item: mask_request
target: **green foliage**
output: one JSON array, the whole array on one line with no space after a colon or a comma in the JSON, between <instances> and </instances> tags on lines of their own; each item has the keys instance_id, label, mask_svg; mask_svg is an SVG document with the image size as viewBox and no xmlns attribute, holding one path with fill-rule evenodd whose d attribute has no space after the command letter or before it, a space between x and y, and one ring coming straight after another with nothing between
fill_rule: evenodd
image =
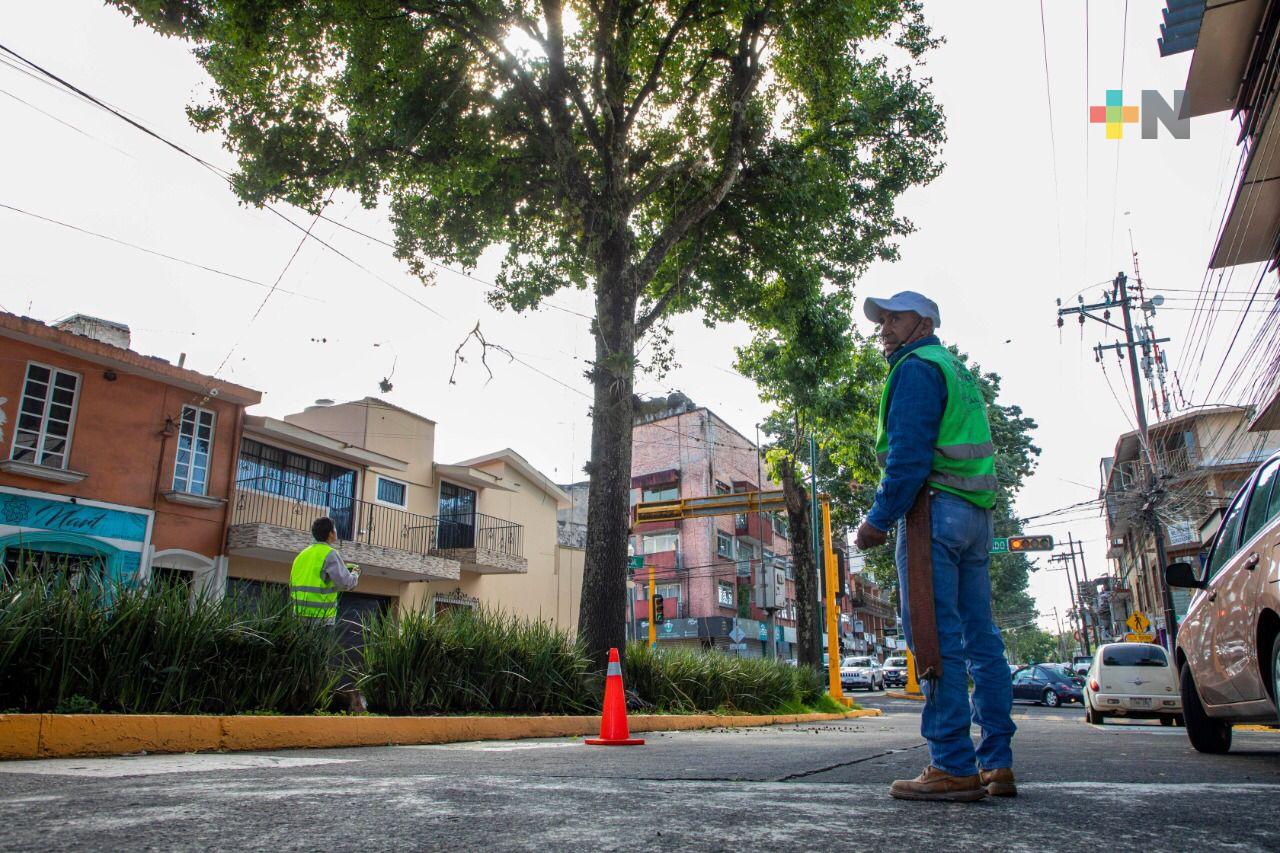
<instances>
[{"instance_id":1,"label":"green foliage","mask_svg":"<svg viewBox=\"0 0 1280 853\"><path fill-rule=\"evenodd\" d=\"M1002 631L1006 647L1006 655L1011 663L1053 662L1061 660L1058 640L1052 634L1032 625Z\"/></svg>"},{"instance_id":2,"label":"green foliage","mask_svg":"<svg viewBox=\"0 0 1280 853\"><path fill-rule=\"evenodd\" d=\"M543 622L530 622L497 611L457 609L436 616L421 610L367 622L364 629L363 670L358 683L373 711L398 715L454 713L588 713L599 707L600 697L589 674L589 663L581 648L568 635Z\"/></svg>"},{"instance_id":3,"label":"green foliage","mask_svg":"<svg viewBox=\"0 0 1280 853\"><path fill-rule=\"evenodd\" d=\"M732 711L744 713L773 713L791 704L813 706L823 694L825 683L820 675L810 668L790 666L780 661L729 656L721 653L686 649L651 649L647 644L633 643L627 648L626 663L627 687L661 712L690 713L700 711Z\"/></svg>"},{"instance_id":4,"label":"green foliage","mask_svg":"<svg viewBox=\"0 0 1280 853\"><path fill-rule=\"evenodd\" d=\"M266 602L254 613L241 612L233 601L188 603L185 591L171 590L159 595L123 585L104 589L90 583L73 585L62 576L51 577L24 573L0 586L0 707L33 712L201 713L222 714L267 710L301 714L329 704L338 678L329 666L338 649L331 630L294 616L282 598Z\"/></svg>"}]
</instances>

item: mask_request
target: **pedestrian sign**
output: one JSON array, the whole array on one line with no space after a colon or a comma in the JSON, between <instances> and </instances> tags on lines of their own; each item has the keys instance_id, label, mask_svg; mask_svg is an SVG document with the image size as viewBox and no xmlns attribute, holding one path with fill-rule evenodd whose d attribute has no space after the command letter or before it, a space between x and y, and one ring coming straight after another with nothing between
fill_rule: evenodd
<instances>
[{"instance_id":1,"label":"pedestrian sign","mask_svg":"<svg viewBox=\"0 0 1280 853\"><path fill-rule=\"evenodd\" d=\"M1143 643L1153 643L1155 640L1155 635L1148 633L1127 633L1124 637L1124 642Z\"/></svg>"},{"instance_id":2,"label":"pedestrian sign","mask_svg":"<svg viewBox=\"0 0 1280 853\"><path fill-rule=\"evenodd\" d=\"M740 627L735 625L735 626L729 634L730 639L736 644L741 643L746 635L744 631Z\"/></svg>"},{"instance_id":3,"label":"pedestrian sign","mask_svg":"<svg viewBox=\"0 0 1280 853\"><path fill-rule=\"evenodd\" d=\"M1140 611L1134 611L1126 621L1126 624L1134 634L1146 634L1151 624L1149 619L1145 614Z\"/></svg>"},{"instance_id":4,"label":"pedestrian sign","mask_svg":"<svg viewBox=\"0 0 1280 853\"><path fill-rule=\"evenodd\" d=\"M991 554L1004 554L1009 552L1009 542L1008 538L994 538L990 551Z\"/></svg>"},{"instance_id":5,"label":"pedestrian sign","mask_svg":"<svg viewBox=\"0 0 1280 853\"><path fill-rule=\"evenodd\" d=\"M643 555L635 555L629 557L629 567L632 569L641 569L644 565L644 560Z\"/></svg>"}]
</instances>

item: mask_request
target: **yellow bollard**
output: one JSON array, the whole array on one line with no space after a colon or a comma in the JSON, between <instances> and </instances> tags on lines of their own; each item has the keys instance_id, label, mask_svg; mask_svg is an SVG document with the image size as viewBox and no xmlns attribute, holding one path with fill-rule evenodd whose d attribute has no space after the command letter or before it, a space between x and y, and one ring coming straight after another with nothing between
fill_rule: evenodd
<instances>
[{"instance_id":1,"label":"yellow bollard","mask_svg":"<svg viewBox=\"0 0 1280 853\"><path fill-rule=\"evenodd\" d=\"M924 701L924 696L917 678L914 657L911 650L905 650L907 677L906 685L903 691L887 691L886 695L896 698L917 700Z\"/></svg>"},{"instance_id":2,"label":"yellow bollard","mask_svg":"<svg viewBox=\"0 0 1280 853\"><path fill-rule=\"evenodd\" d=\"M916 674L914 657L910 650L906 650L907 670L907 683L904 691L909 695L916 696L923 696Z\"/></svg>"}]
</instances>

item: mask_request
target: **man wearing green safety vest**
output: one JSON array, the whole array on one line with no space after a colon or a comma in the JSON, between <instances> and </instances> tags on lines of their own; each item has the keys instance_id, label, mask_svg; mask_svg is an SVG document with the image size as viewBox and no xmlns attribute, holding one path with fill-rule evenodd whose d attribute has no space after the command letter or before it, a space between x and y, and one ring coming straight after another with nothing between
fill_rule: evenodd
<instances>
[{"instance_id":1,"label":"man wearing green safety vest","mask_svg":"<svg viewBox=\"0 0 1280 853\"><path fill-rule=\"evenodd\" d=\"M336 547L337 537L334 522L327 516L316 520L312 526L313 544L302 551L293 561L290 578L290 593L295 613L306 618L320 619L331 625L336 623L339 592L354 589L359 579L359 568L354 566L349 570L342 560Z\"/></svg>"},{"instance_id":2,"label":"man wearing green safety vest","mask_svg":"<svg viewBox=\"0 0 1280 853\"><path fill-rule=\"evenodd\" d=\"M933 333L941 323L937 304L917 292L905 291L887 299L866 299L864 314L878 325L878 335L890 369L881 398L876 452L883 472L873 505L856 534L855 544L862 550L883 544L896 525L896 554L903 625L909 647L915 652L926 699L920 730L929 744L931 763L917 779L894 781L889 794L900 799L966 801L1016 794L1012 766L1012 690L1002 639L992 617L989 556L992 539L992 513L997 487L994 453L982 390L969 370ZM971 724L978 724L982 735L976 749L970 737ZM970 704L968 676L975 682Z\"/></svg>"}]
</instances>

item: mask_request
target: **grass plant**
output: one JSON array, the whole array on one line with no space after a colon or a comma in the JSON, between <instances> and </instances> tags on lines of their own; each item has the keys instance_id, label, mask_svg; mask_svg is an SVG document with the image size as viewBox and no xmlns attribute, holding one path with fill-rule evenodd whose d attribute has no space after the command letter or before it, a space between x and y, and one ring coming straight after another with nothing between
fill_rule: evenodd
<instances>
[{"instance_id":1,"label":"grass plant","mask_svg":"<svg viewBox=\"0 0 1280 853\"><path fill-rule=\"evenodd\" d=\"M674 713L691 713L701 711L727 711L745 713L772 713L790 707L814 705L823 694L824 684L820 675L809 668L790 666L780 661L730 656L719 652L682 649L653 649L642 643L633 643L628 647L626 662L627 687L661 712Z\"/></svg>"},{"instance_id":2,"label":"grass plant","mask_svg":"<svg viewBox=\"0 0 1280 853\"><path fill-rule=\"evenodd\" d=\"M364 627L363 671L359 683L371 710L391 714L425 714L481 712L577 714L598 710L600 698L591 688L588 660L575 640L546 623L526 621L496 610L460 608L433 615L421 609L369 622Z\"/></svg>"},{"instance_id":3,"label":"grass plant","mask_svg":"<svg viewBox=\"0 0 1280 853\"><path fill-rule=\"evenodd\" d=\"M330 663L339 650L333 631L294 616L283 597L261 600L251 610L232 600L191 602L184 588L147 591L133 586L70 582L65 574L21 573L0 586L0 710L14 709L28 712L93 711L124 713L227 714L261 711L304 714L329 704L338 678Z\"/></svg>"}]
</instances>

